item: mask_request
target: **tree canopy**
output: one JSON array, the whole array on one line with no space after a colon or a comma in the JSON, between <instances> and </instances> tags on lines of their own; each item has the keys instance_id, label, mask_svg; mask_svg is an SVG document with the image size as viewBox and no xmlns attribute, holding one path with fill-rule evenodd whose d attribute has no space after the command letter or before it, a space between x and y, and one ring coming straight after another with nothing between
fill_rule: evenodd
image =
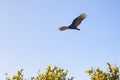
<instances>
[{"instance_id":1,"label":"tree canopy","mask_svg":"<svg viewBox=\"0 0 120 80\"><path fill-rule=\"evenodd\" d=\"M120 80L120 76L119 67L116 65L113 66L109 63L107 63L107 67L108 65L107 70L108 68L107 72L102 70L98 68L92 68L86 71L86 72L90 77L91 80ZM75 78L73 77L69 78L67 77L68 73L68 70L64 70L63 68L59 68L56 66L52 67L50 64L48 67L47 65L46 71L41 73L39 69L38 71L38 75L30 78L29 80L72 80ZM23 69L19 70L16 74L11 77L8 76L8 73L5 73L6 77L6 80L27 80L29 79L25 79L23 73Z\"/></svg>"},{"instance_id":2,"label":"tree canopy","mask_svg":"<svg viewBox=\"0 0 120 80\"><path fill-rule=\"evenodd\" d=\"M67 78L68 70L64 70L63 68L59 68L55 66L52 68L52 67L50 64L48 67L47 65L46 72L40 73L40 70L38 70L38 75L34 77L31 77L30 80L73 80L73 77L69 78ZM9 78L7 73L5 74L6 76L6 80L26 80L28 79L24 79L23 73L23 69L20 70L14 75L10 78L10 76Z\"/></svg>"},{"instance_id":3,"label":"tree canopy","mask_svg":"<svg viewBox=\"0 0 120 80\"><path fill-rule=\"evenodd\" d=\"M119 67L117 65L113 66L109 63L107 63L108 67L108 72L106 72L98 68L95 69L94 67L94 69L92 68L86 71L91 78L91 80L120 80L120 76Z\"/></svg>"}]
</instances>

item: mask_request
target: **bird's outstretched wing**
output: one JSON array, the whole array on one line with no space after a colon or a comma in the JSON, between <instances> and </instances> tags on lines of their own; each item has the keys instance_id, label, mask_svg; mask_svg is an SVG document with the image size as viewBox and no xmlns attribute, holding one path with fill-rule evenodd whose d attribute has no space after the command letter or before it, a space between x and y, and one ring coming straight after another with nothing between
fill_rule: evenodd
<instances>
[{"instance_id":1,"label":"bird's outstretched wing","mask_svg":"<svg viewBox=\"0 0 120 80\"><path fill-rule=\"evenodd\" d=\"M70 25L77 27L79 26L82 21L86 18L86 14L84 13L82 14L73 20L72 24Z\"/></svg>"}]
</instances>

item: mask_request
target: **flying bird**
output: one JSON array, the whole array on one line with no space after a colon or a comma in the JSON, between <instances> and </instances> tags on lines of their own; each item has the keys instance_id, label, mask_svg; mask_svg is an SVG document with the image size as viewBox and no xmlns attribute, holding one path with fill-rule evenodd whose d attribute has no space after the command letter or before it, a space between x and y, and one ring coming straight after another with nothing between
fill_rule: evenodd
<instances>
[{"instance_id":1,"label":"flying bird","mask_svg":"<svg viewBox=\"0 0 120 80\"><path fill-rule=\"evenodd\" d=\"M83 13L81 14L76 18L74 19L71 25L67 26L63 26L58 29L61 31L62 31L70 29L80 30L78 27L81 23L86 17L86 15L87 14Z\"/></svg>"}]
</instances>

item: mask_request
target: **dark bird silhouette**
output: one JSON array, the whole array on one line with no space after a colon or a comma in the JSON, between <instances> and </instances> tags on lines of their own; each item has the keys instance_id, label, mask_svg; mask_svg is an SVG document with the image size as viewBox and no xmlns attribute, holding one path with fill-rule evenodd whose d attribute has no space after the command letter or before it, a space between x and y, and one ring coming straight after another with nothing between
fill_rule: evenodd
<instances>
[{"instance_id":1,"label":"dark bird silhouette","mask_svg":"<svg viewBox=\"0 0 120 80\"><path fill-rule=\"evenodd\" d=\"M78 27L81 23L86 17L86 15L87 14L83 13L81 15L74 19L71 25L67 26L63 26L58 29L61 31L65 31L63 30L71 29L80 30Z\"/></svg>"}]
</instances>

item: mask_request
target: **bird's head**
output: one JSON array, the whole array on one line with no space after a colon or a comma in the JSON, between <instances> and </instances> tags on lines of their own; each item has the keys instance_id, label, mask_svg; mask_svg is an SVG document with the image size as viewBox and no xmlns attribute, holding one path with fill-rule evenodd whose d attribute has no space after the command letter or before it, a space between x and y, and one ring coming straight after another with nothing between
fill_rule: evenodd
<instances>
[{"instance_id":1,"label":"bird's head","mask_svg":"<svg viewBox=\"0 0 120 80\"><path fill-rule=\"evenodd\" d=\"M69 29L68 26L63 26L58 29L61 31L63 31Z\"/></svg>"}]
</instances>

